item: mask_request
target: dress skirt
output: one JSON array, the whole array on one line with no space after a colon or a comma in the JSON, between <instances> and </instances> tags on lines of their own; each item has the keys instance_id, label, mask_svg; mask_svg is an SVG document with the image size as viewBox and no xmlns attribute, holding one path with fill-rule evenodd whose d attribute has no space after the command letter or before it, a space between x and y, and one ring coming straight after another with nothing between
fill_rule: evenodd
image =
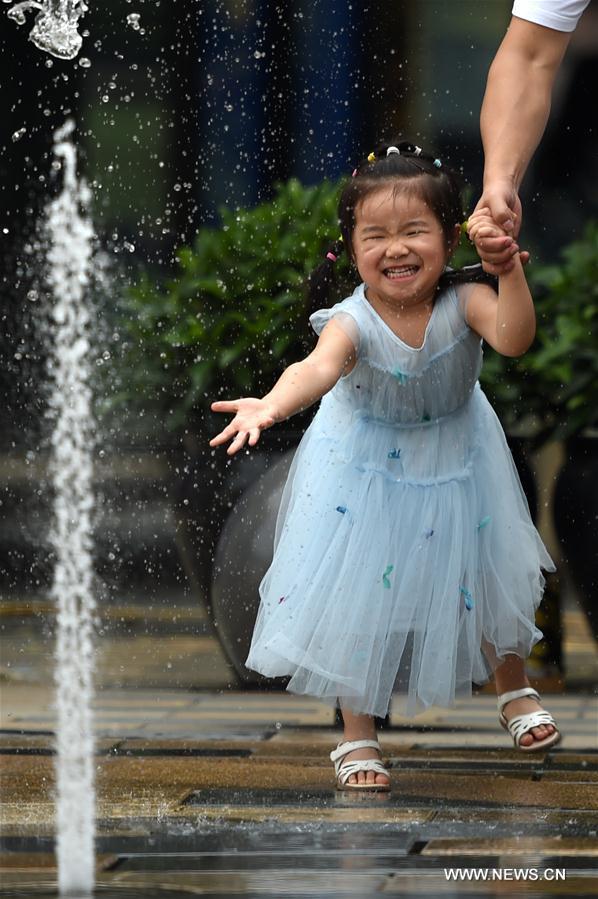
<instances>
[{"instance_id":1,"label":"dress skirt","mask_svg":"<svg viewBox=\"0 0 598 899\"><path fill-rule=\"evenodd\" d=\"M332 393L325 396L295 455L282 496L276 529L273 561L260 586L260 605L246 665L268 677L291 676L287 690L361 713L385 717L394 693L394 710L410 717L433 705L446 708L488 680L509 653L526 658L542 635L533 621L544 590L543 570L555 568L536 530L500 422L477 382L467 401L450 414L436 420L403 425L375 418L343 406Z\"/></svg>"}]
</instances>

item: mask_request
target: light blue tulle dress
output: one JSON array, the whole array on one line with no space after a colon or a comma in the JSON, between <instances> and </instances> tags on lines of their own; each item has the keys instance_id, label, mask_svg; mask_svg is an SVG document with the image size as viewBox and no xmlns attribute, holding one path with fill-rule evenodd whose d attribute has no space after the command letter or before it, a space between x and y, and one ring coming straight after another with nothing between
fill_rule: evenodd
<instances>
[{"instance_id":1,"label":"light blue tulle dress","mask_svg":"<svg viewBox=\"0 0 598 899\"><path fill-rule=\"evenodd\" d=\"M508 652L526 658L542 635L533 622L544 588L543 570L555 568L535 528L501 425L478 382L482 361L481 339L466 324L464 309L468 288L449 288L438 296L420 349L409 346L398 338L368 302L363 283L350 298L310 316L311 325L318 334L333 317L357 346L357 364L323 399L295 454L282 497L276 528L274 558L260 586L261 600L246 666L268 676L292 676L286 689L360 712L385 717L392 697L394 710L410 717L433 705L450 708L458 697L471 695L472 683L485 684Z\"/></svg>"}]
</instances>

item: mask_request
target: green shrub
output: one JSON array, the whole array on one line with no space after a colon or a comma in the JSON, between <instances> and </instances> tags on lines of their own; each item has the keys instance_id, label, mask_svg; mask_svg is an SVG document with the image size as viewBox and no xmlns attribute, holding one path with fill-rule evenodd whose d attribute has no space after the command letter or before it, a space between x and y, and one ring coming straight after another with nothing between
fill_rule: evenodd
<instances>
[{"instance_id":1,"label":"green shrub","mask_svg":"<svg viewBox=\"0 0 598 899\"><path fill-rule=\"evenodd\" d=\"M249 210L220 210L221 226L201 228L192 247L183 247L177 252L179 272L166 285L154 284L146 274L128 291L123 312L128 346L126 354L127 382L117 400L136 403L164 416L169 427L180 427L190 415L206 410L215 398L260 394L268 390L287 364L302 357L314 343L307 319L306 277L322 259L326 246L339 235L336 211L339 185L325 182L315 187L303 187L296 179L277 186L275 198ZM339 297L353 290L346 259L338 262Z\"/></svg>"}]
</instances>

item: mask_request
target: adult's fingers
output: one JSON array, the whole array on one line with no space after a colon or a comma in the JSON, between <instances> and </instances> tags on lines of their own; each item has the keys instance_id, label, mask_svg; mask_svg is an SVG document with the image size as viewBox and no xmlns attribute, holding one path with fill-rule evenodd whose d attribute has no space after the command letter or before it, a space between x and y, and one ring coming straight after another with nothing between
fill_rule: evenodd
<instances>
[{"instance_id":1,"label":"adult's fingers","mask_svg":"<svg viewBox=\"0 0 598 899\"><path fill-rule=\"evenodd\" d=\"M509 233L513 233L515 229L515 225L516 217L513 211L503 199L495 197L488 199L488 206L490 210L490 214L497 225Z\"/></svg>"},{"instance_id":2,"label":"adult's fingers","mask_svg":"<svg viewBox=\"0 0 598 899\"><path fill-rule=\"evenodd\" d=\"M513 184L507 181L499 181L487 184L474 210L474 215L484 210L489 210L491 216L495 223L504 230L515 237L519 234L522 220L522 209L519 197Z\"/></svg>"},{"instance_id":3,"label":"adult's fingers","mask_svg":"<svg viewBox=\"0 0 598 899\"><path fill-rule=\"evenodd\" d=\"M249 430L249 440L248 442L250 446L254 446L258 442L261 432L260 428L253 428Z\"/></svg>"}]
</instances>

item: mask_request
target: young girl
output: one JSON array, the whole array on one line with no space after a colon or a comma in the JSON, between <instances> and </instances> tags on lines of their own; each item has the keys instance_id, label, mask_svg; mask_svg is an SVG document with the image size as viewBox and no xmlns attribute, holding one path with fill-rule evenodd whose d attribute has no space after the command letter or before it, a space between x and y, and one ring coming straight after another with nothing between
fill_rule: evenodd
<instances>
[{"instance_id":1,"label":"young girl","mask_svg":"<svg viewBox=\"0 0 598 899\"><path fill-rule=\"evenodd\" d=\"M382 145L357 168L341 194L339 210L342 237L326 255L324 275L344 246L363 281L350 297L309 317L320 340L304 361L290 365L267 396L212 403L212 410L236 416L209 444L215 447L232 439L228 454L257 443L261 431L323 399L295 454L281 501L272 563L260 586L261 602L246 666L270 677L292 675L288 690L313 695L342 709L345 740L332 753L339 789L390 790L389 775L381 763L373 716L386 716L394 688L407 685L403 713L411 715L434 704L447 707L495 674L500 721L521 751L540 750L558 741L560 734L526 678L524 661L542 635L533 622L545 583L541 571L555 568L534 527L501 426L477 381L482 363L482 338L507 357L527 351L535 334L534 308L518 255L513 270L499 278L498 294L486 283L465 283L445 267L459 239L462 204L456 177L443 163L410 144ZM469 224L478 237L497 233L482 210ZM311 277L312 294L318 289L319 277Z\"/></svg>"}]
</instances>

